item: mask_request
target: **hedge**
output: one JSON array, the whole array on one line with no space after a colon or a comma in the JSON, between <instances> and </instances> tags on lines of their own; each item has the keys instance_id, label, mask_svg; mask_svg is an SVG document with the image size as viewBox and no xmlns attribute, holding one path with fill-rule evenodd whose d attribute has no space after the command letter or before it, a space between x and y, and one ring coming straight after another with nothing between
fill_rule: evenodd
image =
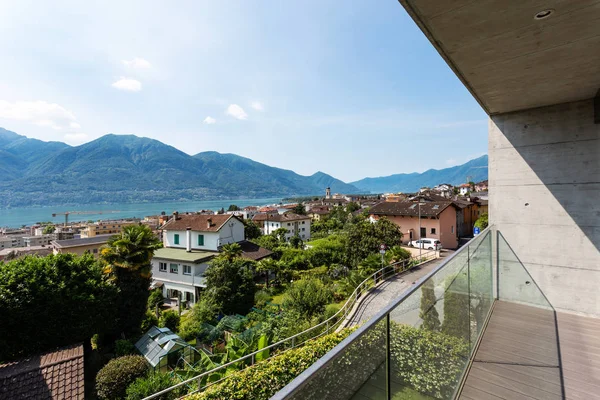
<instances>
[{"instance_id":1,"label":"hedge","mask_svg":"<svg viewBox=\"0 0 600 400\"><path fill-rule=\"evenodd\" d=\"M186 399L191 400L234 399L240 400L245 399L267 400L339 343L349 335L356 328L347 328L337 333L333 333L317 339L299 348L290 350L280 355L258 363L253 366L241 371L227 376L223 381L208 388L202 392L188 396Z\"/></svg>"},{"instance_id":2,"label":"hedge","mask_svg":"<svg viewBox=\"0 0 600 400\"><path fill-rule=\"evenodd\" d=\"M138 378L146 376L148 372L148 365L144 357L137 355L131 355L116 358L112 360L101 369L96 377L96 386L97 394L100 399L111 400L117 400L125 398L127 387Z\"/></svg>"}]
</instances>

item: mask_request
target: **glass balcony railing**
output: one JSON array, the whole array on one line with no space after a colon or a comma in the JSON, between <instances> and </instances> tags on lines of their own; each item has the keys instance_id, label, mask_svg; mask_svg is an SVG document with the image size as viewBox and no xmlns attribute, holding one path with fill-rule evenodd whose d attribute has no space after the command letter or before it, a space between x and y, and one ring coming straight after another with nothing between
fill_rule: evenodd
<instances>
[{"instance_id":1,"label":"glass balcony railing","mask_svg":"<svg viewBox=\"0 0 600 400\"><path fill-rule=\"evenodd\" d=\"M458 251L444 263L418 282L395 302L389 305L324 357L305 371L276 395L273 399L406 399L415 400L456 398L464 384L467 370L473 363L497 301L516 303L537 309L551 309L551 306L499 232L488 228ZM493 255L497 255L498 270L494 269ZM493 356L509 361L500 351ZM501 327L503 321L493 323Z\"/></svg>"}]
</instances>

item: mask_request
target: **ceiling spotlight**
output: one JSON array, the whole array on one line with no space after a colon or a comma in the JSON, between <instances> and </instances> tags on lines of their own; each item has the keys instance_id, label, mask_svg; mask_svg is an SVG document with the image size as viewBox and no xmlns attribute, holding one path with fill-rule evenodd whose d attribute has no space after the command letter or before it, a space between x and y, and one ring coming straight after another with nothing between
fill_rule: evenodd
<instances>
[{"instance_id":1,"label":"ceiling spotlight","mask_svg":"<svg viewBox=\"0 0 600 400\"><path fill-rule=\"evenodd\" d=\"M534 19L536 20L540 20L548 18L548 17L554 13L554 10L552 9L548 9L539 12L535 14Z\"/></svg>"}]
</instances>

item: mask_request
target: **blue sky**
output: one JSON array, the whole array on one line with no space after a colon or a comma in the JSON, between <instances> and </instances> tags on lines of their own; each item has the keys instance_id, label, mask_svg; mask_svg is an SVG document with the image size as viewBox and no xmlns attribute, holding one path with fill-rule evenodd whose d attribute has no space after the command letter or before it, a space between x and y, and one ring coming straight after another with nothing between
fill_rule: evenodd
<instances>
[{"instance_id":1,"label":"blue sky","mask_svg":"<svg viewBox=\"0 0 600 400\"><path fill-rule=\"evenodd\" d=\"M46 2L22 0L0 3L0 45L3 55L0 65L0 127L43 140L57 140L77 145L109 133L138 135L157 139L190 154L211 150L236 154L306 175L320 170L346 181L460 164L487 152L487 116L444 62L397 1L232 1L66 1Z\"/></svg>"}]
</instances>

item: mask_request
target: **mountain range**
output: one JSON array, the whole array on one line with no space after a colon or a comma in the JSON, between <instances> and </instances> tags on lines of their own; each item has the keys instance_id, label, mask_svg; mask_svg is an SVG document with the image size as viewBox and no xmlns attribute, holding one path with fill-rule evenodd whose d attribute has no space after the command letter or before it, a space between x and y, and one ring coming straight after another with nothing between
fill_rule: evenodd
<instances>
[{"instance_id":1,"label":"mountain range","mask_svg":"<svg viewBox=\"0 0 600 400\"><path fill-rule=\"evenodd\" d=\"M422 173L408 173L396 174L382 177L366 178L350 183L362 192L382 193L389 192L414 192L423 187L432 187L439 184L444 183L455 185L466 183L467 180L477 182L488 179L488 156L485 155L469 161L464 164L440 170L432 169L426 171Z\"/></svg>"},{"instance_id":2,"label":"mountain range","mask_svg":"<svg viewBox=\"0 0 600 400\"><path fill-rule=\"evenodd\" d=\"M325 187L330 187L333 193L356 193L400 191L413 191L424 185L464 182L466 173L470 173L474 180L487 179L487 157L474 160L464 165L439 171L431 170L421 174L402 174L379 178L368 178L349 184L322 172L307 176L300 175L292 171L273 167L240 156L209 151L192 156L156 140L129 135L109 134L77 147L58 142L46 142L25 137L0 127L0 207L137 202L180 201L218 199L282 197L323 194Z\"/></svg>"}]
</instances>

